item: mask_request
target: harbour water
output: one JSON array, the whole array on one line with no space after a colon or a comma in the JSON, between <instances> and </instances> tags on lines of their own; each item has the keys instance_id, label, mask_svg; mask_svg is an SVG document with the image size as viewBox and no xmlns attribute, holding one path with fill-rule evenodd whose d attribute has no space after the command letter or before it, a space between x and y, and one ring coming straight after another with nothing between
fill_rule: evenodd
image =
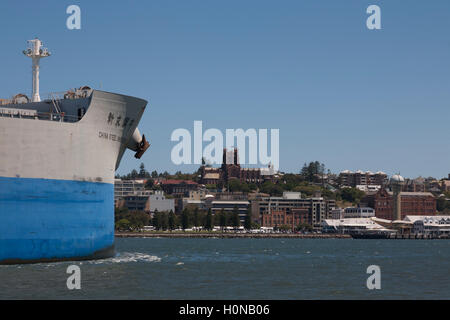
<instances>
[{"instance_id":1,"label":"harbour water","mask_svg":"<svg viewBox=\"0 0 450 320\"><path fill-rule=\"evenodd\" d=\"M116 238L116 257L104 260L77 262L45 263L40 264L0 266L0 299L218 299L416 299L450 299L450 240L364 240L342 239L206 239ZM70 275L65 272L72 263L81 267L81 290L67 290L66 280ZM367 269L371 264L381 267L381 290L367 290L366 283L368 276Z\"/></svg>"}]
</instances>

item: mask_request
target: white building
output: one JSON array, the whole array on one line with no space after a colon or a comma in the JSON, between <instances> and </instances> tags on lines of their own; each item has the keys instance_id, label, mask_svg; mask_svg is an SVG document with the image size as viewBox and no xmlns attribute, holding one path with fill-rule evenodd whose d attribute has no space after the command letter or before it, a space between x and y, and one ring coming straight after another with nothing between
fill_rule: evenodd
<instances>
[{"instance_id":1,"label":"white building","mask_svg":"<svg viewBox=\"0 0 450 320\"><path fill-rule=\"evenodd\" d=\"M159 212L165 211L168 212L172 211L175 212L175 200L173 199L167 199L165 196L163 191L155 191L154 194L149 195L149 201L150 213L153 214L156 210Z\"/></svg>"},{"instance_id":2,"label":"white building","mask_svg":"<svg viewBox=\"0 0 450 320\"><path fill-rule=\"evenodd\" d=\"M119 200L123 199L130 196L148 196L153 192L144 189L145 184L145 180L137 179L139 180L130 180L114 179L114 197L115 205L117 206Z\"/></svg>"},{"instance_id":3,"label":"white building","mask_svg":"<svg viewBox=\"0 0 450 320\"><path fill-rule=\"evenodd\" d=\"M340 208L336 208L331 210L331 219L341 219L343 218L344 210L345 209Z\"/></svg>"},{"instance_id":4,"label":"white building","mask_svg":"<svg viewBox=\"0 0 450 320\"><path fill-rule=\"evenodd\" d=\"M378 192L381 188L381 185L357 185L356 187L357 189L366 193Z\"/></svg>"},{"instance_id":5,"label":"white building","mask_svg":"<svg viewBox=\"0 0 450 320\"><path fill-rule=\"evenodd\" d=\"M356 232L365 231L391 231L376 223L370 218L348 218L344 219L325 219L322 223L323 232L344 233Z\"/></svg>"},{"instance_id":6,"label":"white building","mask_svg":"<svg viewBox=\"0 0 450 320\"><path fill-rule=\"evenodd\" d=\"M299 192L292 192L287 191L283 192L283 198L289 200L301 199L301 193Z\"/></svg>"},{"instance_id":7,"label":"white building","mask_svg":"<svg viewBox=\"0 0 450 320\"><path fill-rule=\"evenodd\" d=\"M416 234L435 235L433 236L446 235L450 235L450 216L417 216L407 215L404 220L407 221L412 222L413 224L412 232Z\"/></svg>"},{"instance_id":8,"label":"white building","mask_svg":"<svg viewBox=\"0 0 450 320\"><path fill-rule=\"evenodd\" d=\"M342 217L343 218L370 218L375 216L375 211L373 208L365 207L346 207L344 211Z\"/></svg>"}]
</instances>

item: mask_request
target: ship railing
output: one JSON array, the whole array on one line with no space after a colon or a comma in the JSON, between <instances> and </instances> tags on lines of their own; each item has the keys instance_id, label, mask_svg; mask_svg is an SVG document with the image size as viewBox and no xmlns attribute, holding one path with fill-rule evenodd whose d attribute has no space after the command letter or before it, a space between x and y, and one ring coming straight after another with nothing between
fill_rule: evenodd
<instances>
[{"instance_id":1,"label":"ship railing","mask_svg":"<svg viewBox=\"0 0 450 320\"><path fill-rule=\"evenodd\" d=\"M59 100L70 99L70 96L68 95L68 91L64 91L62 92L51 92L47 94L47 100Z\"/></svg>"},{"instance_id":2,"label":"ship railing","mask_svg":"<svg viewBox=\"0 0 450 320\"><path fill-rule=\"evenodd\" d=\"M52 112L39 112L35 110L20 109L8 108L0 108L0 117L29 119L44 120L60 122L71 122L71 123L79 121L79 117L72 115L67 115L63 112L56 113Z\"/></svg>"},{"instance_id":3,"label":"ship railing","mask_svg":"<svg viewBox=\"0 0 450 320\"><path fill-rule=\"evenodd\" d=\"M0 107L4 105L6 105L13 104L13 99L0 99Z\"/></svg>"},{"instance_id":4,"label":"ship railing","mask_svg":"<svg viewBox=\"0 0 450 320\"><path fill-rule=\"evenodd\" d=\"M71 99L89 98L92 91L87 90L71 89L67 91L56 92L44 93L40 95L48 98L41 100L42 102L49 101L53 102L53 104L56 104L56 108L58 107L60 100ZM27 102L15 102L15 98L9 99L0 99L0 106L15 104L33 103L29 98L25 96L27 98Z\"/></svg>"},{"instance_id":5,"label":"ship railing","mask_svg":"<svg viewBox=\"0 0 450 320\"><path fill-rule=\"evenodd\" d=\"M41 120L48 120L60 122L77 122L81 119L77 116L71 115L67 115L63 112L58 113L44 112L38 112L38 118Z\"/></svg>"},{"instance_id":6,"label":"ship railing","mask_svg":"<svg viewBox=\"0 0 450 320\"><path fill-rule=\"evenodd\" d=\"M77 89L71 89L67 91L57 92L51 92L46 94L48 100L54 100L58 101L66 99L73 99L88 98L89 96L88 91L85 91Z\"/></svg>"}]
</instances>

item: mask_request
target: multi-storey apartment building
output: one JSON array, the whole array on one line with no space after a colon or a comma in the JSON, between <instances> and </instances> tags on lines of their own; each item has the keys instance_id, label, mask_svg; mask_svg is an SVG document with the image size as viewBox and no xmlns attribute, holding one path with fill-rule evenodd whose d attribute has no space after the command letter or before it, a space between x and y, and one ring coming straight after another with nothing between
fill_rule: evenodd
<instances>
[{"instance_id":1,"label":"multi-storey apartment building","mask_svg":"<svg viewBox=\"0 0 450 320\"><path fill-rule=\"evenodd\" d=\"M155 191L150 194L139 194L127 195L121 198L117 202L117 207L126 208L131 211L135 210L139 211L143 211L147 213L152 214L157 211L160 212L168 212L172 211L175 212L175 199L167 199L162 191Z\"/></svg>"},{"instance_id":2,"label":"multi-storey apartment building","mask_svg":"<svg viewBox=\"0 0 450 320\"><path fill-rule=\"evenodd\" d=\"M114 196L115 206L118 207L118 201L128 196L148 196L151 192L144 189L145 184L145 180L130 180L114 179Z\"/></svg>"},{"instance_id":3,"label":"multi-storey apartment building","mask_svg":"<svg viewBox=\"0 0 450 320\"><path fill-rule=\"evenodd\" d=\"M209 206L211 209L213 215L220 213L222 210L227 213L231 213L236 209L237 209L241 225L245 222L245 218L248 212L248 207L249 209L250 202L246 200L212 200Z\"/></svg>"},{"instance_id":4,"label":"multi-storey apartment building","mask_svg":"<svg viewBox=\"0 0 450 320\"><path fill-rule=\"evenodd\" d=\"M374 173L368 171L364 172L360 170L354 172L347 170L340 172L338 179L338 183L342 186L350 187L354 187L364 185L375 185L382 186L388 183L388 178L387 174L381 171Z\"/></svg>"},{"instance_id":5,"label":"multi-storey apartment building","mask_svg":"<svg viewBox=\"0 0 450 320\"><path fill-rule=\"evenodd\" d=\"M301 194L296 192L285 192L282 197L267 197L252 201L252 211L254 215L259 214L262 226L271 227L280 226L280 224L288 221L295 224L302 223L307 223L317 228L320 228L320 223L325 219L330 219L332 210L336 207L335 200L328 200L321 197L301 198Z\"/></svg>"}]
</instances>

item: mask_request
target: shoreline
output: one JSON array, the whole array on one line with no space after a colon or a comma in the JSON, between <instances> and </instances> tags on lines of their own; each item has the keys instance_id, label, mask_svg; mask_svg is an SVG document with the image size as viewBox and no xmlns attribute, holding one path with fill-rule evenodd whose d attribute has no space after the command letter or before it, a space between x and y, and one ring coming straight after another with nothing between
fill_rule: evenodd
<instances>
[{"instance_id":1,"label":"shoreline","mask_svg":"<svg viewBox=\"0 0 450 320\"><path fill-rule=\"evenodd\" d=\"M116 232L115 235L116 238L229 238L227 239L236 238L287 238L310 239L351 239L351 235L339 234L253 234L225 233L174 233L166 232L168 233L140 232Z\"/></svg>"}]
</instances>

